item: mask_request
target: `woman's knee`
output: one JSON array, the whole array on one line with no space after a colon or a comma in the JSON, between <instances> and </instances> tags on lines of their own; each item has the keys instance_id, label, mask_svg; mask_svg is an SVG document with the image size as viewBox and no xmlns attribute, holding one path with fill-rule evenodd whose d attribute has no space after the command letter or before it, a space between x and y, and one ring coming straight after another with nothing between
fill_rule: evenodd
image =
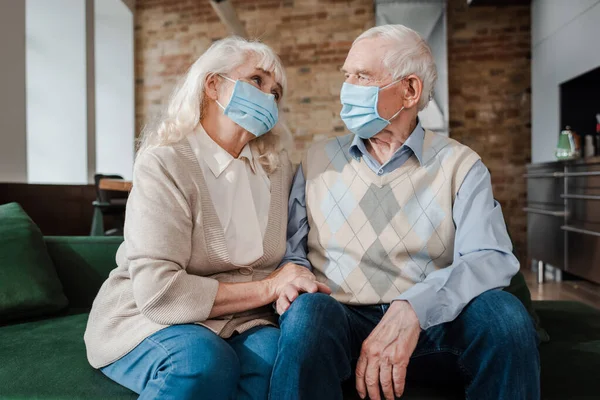
<instances>
[{"instance_id":1,"label":"woman's knee","mask_svg":"<svg viewBox=\"0 0 600 400\"><path fill-rule=\"evenodd\" d=\"M270 376L276 358L280 333L280 329L270 326L262 326L250 330L232 338L229 343L238 356L242 371L242 375L247 374L266 376Z\"/></svg>"},{"instance_id":2,"label":"woman's knee","mask_svg":"<svg viewBox=\"0 0 600 400\"><path fill-rule=\"evenodd\" d=\"M239 380L240 372L240 365L238 357L232 348L221 338L210 331L210 335L203 334L197 335L192 334L181 336L176 344L169 349L169 356L162 375L171 382L168 386L175 386L191 394L200 395L219 393L230 388L236 389Z\"/></svg>"}]
</instances>

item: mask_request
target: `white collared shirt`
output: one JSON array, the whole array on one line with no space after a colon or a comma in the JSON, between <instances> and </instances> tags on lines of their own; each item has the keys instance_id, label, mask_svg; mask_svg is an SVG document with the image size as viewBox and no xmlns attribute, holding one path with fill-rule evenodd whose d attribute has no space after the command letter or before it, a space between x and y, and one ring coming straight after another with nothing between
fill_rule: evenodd
<instances>
[{"instance_id":1,"label":"white collared shirt","mask_svg":"<svg viewBox=\"0 0 600 400\"><path fill-rule=\"evenodd\" d=\"M258 161L258 156L249 144L245 146L237 159L232 156L215 142L205 131L200 124L195 132L187 137L201 167L215 209L224 231L226 244L232 263L242 266L247 266L263 256L263 241L268 221L270 202L270 180L263 168Z\"/></svg>"}]
</instances>

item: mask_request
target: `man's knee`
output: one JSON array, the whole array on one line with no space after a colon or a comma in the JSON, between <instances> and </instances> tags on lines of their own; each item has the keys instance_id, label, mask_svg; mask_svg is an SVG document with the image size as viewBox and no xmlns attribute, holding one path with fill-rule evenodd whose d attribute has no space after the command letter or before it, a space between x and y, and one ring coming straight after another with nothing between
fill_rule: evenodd
<instances>
[{"instance_id":1,"label":"man's knee","mask_svg":"<svg viewBox=\"0 0 600 400\"><path fill-rule=\"evenodd\" d=\"M320 293L304 294L298 297L280 319L281 337L279 344L279 351L275 368L276 374L282 374L281 368L285 365L286 372L307 376L318 374L320 379L324 376L333 377L332 383L337 379L341 381L351 373L350 358L350 327L347 315L346 307L330 296ZM322 372L324 367L328 373ZM320 368L315 368L315 362Z\"/></svg>"},{"instance_id":2,"label":"man's knee","mask_svg":"<svg viewBox=\"0 0 600 400\"><path fill-rule=\"evenodd\" d=\"M294 351L301 349L306 352L311 353L322 347L330 347L330 342L339 342L346 336L347 322L344 306L330 296L320 293L313 294L302 294L292 303L290 307L280 318L281 335L280 350L284 348ZM293 344L293 346L286 346L286 344Z\"/></svg>"},{"instance_id":3,"label":"man's knee","mask_svg":"<svg viewBox=\"0 0 600 400\"><path fill-rule=\"evenodd\" d=\"M303 327L313 327L320 321L327 321L339 319L344 315L343 306L331 296L321 293L307 293L301 295L292 303L287 311L282 315L280 320L282 327L286 325L290 325L297 329Z\"/></svg>"},{"instance_id":4,"label":"man's knee","mask_svg":"<svg viewBox=\"0 0 600 400\"><path fill-rule=\"evenodd\" d=\"M478 334L489 337L489 344L502 347L503 351L521 351L534 350L537 346L537 337L532 320L522 303L513 295L504 291L496 290L486 292L477 297L468 307L469 319L474 318L473 325L478 327Z\"/></svg>"}]
</instances>

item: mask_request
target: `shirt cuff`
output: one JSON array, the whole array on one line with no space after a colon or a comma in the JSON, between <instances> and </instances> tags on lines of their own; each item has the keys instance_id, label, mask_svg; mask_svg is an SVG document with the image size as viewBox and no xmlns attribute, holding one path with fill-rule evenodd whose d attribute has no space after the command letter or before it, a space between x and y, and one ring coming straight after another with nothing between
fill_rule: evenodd
<instances>
[{"instance_id":1,"label":"shirt cuff","mask_svg":"<svg viewBox=\"0 0 600 400\"><path fill-rule=\"evenodd\" d=\"M289 258L284 258L281 262L278 267L279 268L286 264L291 262L292 263L305 267L312 271L312 266L308 260L304 258L296 257L287 257Z\"/></svg>"},{"instance_id":2,"label":"shirt cuff","mask_svg":"<svg viewBox=\"0 0 600 400\"><path fill-rule=\"evenodd\" d=\"M403 300L408 302L412 307L416 314L422 329L425 330L431 325L428 322L428 314L431 308L435 303L437 292L433 287L426 283L422 282L416 284L396 298L392 301L399 301Z\"/></svg>"}]
</instances>

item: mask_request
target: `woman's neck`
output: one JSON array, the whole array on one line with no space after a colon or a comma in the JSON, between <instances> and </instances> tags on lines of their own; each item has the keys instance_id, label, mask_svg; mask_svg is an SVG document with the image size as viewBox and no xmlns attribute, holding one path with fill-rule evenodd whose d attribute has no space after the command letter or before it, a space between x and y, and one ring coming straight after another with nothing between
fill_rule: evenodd
<instances>
[{"instance_id":1,"label":"woman's neck","mask_svg":"<svg viewBox=\"0 0 600 400\"><path fill-rule=\"evenodd\" d=\"M255 136L245 130L221 113L219 114L213 112L221 110L206 110L200 122L205 131L211 139L236 159L244 148Z\"/></svg>"}]
</instances>

